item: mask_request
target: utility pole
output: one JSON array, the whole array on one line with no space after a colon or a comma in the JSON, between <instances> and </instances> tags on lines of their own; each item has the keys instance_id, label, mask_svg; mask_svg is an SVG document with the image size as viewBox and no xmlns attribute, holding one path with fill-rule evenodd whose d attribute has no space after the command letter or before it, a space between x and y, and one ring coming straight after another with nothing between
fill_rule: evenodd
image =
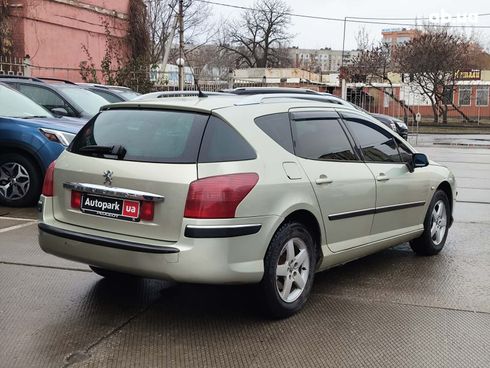
<instances>
[{"instance_id":1,"label":"utility pole","mask_svg":"<svg viewBox=\"0 0 490 368\"><path fill-rule=\"evenodd\" d=\"M184 67L185 63L184 52L184 17L183 4L183 0L179 0L179 10L178 14L179 26L179 61L178 65L179 75L179 90L184 90Z\"/></svg>"},{"instance_id":2,"label":"utility pole","mask_svg":"<svg viewBox=\"0 0 490 368\"><path fill-rule=\"evenodd\" d=\"M344 17L343 32L342 52L341 55L341 63L340 72L343 73L344 71L344 63L345 43L346 29L347 17ZM341 91L341 98L346 99L347 99L347 92L346 81L343 77L340 81Z\"/></svg>"}]
</instances>

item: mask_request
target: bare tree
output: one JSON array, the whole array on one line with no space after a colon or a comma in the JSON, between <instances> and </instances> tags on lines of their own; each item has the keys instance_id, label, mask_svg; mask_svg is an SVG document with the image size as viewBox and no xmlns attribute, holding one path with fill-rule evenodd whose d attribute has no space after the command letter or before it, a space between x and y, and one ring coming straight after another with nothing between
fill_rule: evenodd
<instances>
[{"instance_id":1,"label":"bare tree","mask_svg":"<svg viewBox=\"0 0 490 368\"><path fill-rule=\"evenodd\" d=\"M372 48L373 44L370 38L369 34L366 29L365 26L361 26L355 36L355 38L357 45L357 50L361 51L368 50L371 46Z\"/></svg>"},{"instance_id":2,"label":"bare tree","mask_svg":"<svg viewBox=\"0 0 490 368\"><path fill-rule=\"evenodd\" d=\"M282 0L259 0L255 4L253 9L249 9L244 11L240 19L229 23L224 29L220 42L220 47L230 53L234 55L236 66L261 67L286 66L290 63L286 47L292 36L286 31L291 22L289 14L290 10L289 6Z\"/></svg>"},{"instance_id":3,"label":"bare tree","mask_svg":"<svg viewBox=\"0 0 490 368\"><path fill-rule=\"evenodd\" d=\"M144 0L147 8L147 22L150 40L150 63L155 64L162 60L168 47L172 44L168 42L173 33L172 29L177 28L177 18L178 0ZM191 44L201 40L209 34L211 28L208 21L210 13L210 6L201 2L190 0L184 2L184 32L186 44Z\"/></svg>"},{"instance_id":4,"label":"bare tree","mask_svg":"<svg viewBox=\"0 0 490 368\"><path fill-rule=\"evenodd\" d=\"M459 107L454 104L452 97L455 88L457 71L478 67L476 55L480 53L481 49L476 48L473 42L460 35L452 33L446 29L428 29L411 40L396 47L394 53L398 71L409 75L412 83L416 85L422 94L430 100L434 116L434 122L438 123L442 116L442 123L447 123L447 118L449 106L460 114L466 121L470 120Z\"/></svg>"},{"instance_id":5,"label":"bare tree","mask_svg":"<svg viewBox=\"0 0 490 368\"><path fill-rule=\"evenodd\" d=\"M370 49L362 50L352 61L351 65L345 67L341 74L345 73L346 79L352 82L364 83L369 86L384 93L400 105L403 109L406 118L408 113L415 119L415 113L413 109L395 95L393 87L393 82L390 74L395 71L396 66L395 61L392 56L392 51L389 45L381 43L370 47ZM390 88L379 87L377 83L388 83Z\"/></svg>"}]
</instances>

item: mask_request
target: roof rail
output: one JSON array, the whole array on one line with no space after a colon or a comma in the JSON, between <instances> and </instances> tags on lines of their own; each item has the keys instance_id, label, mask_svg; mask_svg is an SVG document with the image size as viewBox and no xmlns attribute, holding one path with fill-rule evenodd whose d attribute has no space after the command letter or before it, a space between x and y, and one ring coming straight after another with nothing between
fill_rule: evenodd
<instances>
[{"instance_id":1,"label":"roof rail","mask_svg":"<svg viewBox=\"0 0 490 368\"><path fill-rule=\"evenodd\" d=\"M16 75L12 75L0 74L0 78L5 79L12 79L29 80L44 83L41 79L33 77L24 76Z\"/></svg>"},{"instance_id":2,"label":"roof rail","mask_svg":"<svg viewBox=\"0 0 490 368\"><path fill-rule=\"evenodd\" d=\"M293 99L296 100L304 100L317 102L328 103L340 106L345 106L350 107L346 104L342 104L325 95L305 94L279 93L269 93L267 94L245 95L243 99L234 104L238 106L243 105L247 105L258 104L266 102L266 100L272 100L276 99L289 100Z\"/></svg>"},{"instance_id":3,"label":"roof rail","mask_svg":"<svg viewBox=\"0 0 490 368\"><path fill-rule=\"evenodd\" d=\"M108 90L110 89L108 86L100 84L94 83L75 83L79 86L86 88L96 88Z\"/></svg>"},{"instance_id":4,"label":"roof rail","mask_svg":"<svg viewBox=\"0 0 490 368\"><path fill-rule=\"evenodd\" d=\"M39 77L39 79L44 80L51 81L55 81L62 82L68 84L75 85L77 84L71 81L66 80L57 78L43 77Z\"/></svg>"}]
</instances>

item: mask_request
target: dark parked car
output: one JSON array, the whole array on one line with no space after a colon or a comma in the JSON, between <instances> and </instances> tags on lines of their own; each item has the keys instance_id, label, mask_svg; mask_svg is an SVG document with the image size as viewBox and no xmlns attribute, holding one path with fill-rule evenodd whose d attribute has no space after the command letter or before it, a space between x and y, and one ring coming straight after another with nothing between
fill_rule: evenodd
<instances>
[{"instance_id":1,"label":"dark parked car","mask_svg":"<svg viewBox=\"0 0 490 368\"><path fill-rule=\"evenodd\" d=\"M393 130L393 126L395 127L395 131L406 140L408 137L408 128L406 124L402 121L399 119L383 114L373 114L375 113L371 114L371 115L380 121L387 125L390 125Z\"/></svg>"},{"instance_id":2,"label":"dark parked car","mask_svg":"<svg viewBox=\"0 0 490 368\"><path fill-rule=\"evenodd\" d=\"M132 100L136 98L141 95L141 94L134 91L129 88L120 86L107 85L88 83L77 83L77 85L94 93L102 97L112 103L128 101Z\"/></svg>"},{"instance_id":3,"label":"dark parked car","mask_svg":"<svg viewBox=\"0 0 490 368\"><path fill-rule=\"evenodd\" d=\"M50 163L57 158L74 137L77 132L84 124L84 120L67 118L56 118L48 111L14 89L0 83L0 205L13 206L24 206L34 204L39 197L45 171Z\"/></svg>"},{"instance_id":4,"label":"dark parked car","mask_svg":"<svg viewBox=\"0 0 490 368\"><path fill-rule=\"evenodd\" d=\"M102 106L108 104L109 101L98 95L80 87L74 83L66 81L46 78L42 79L25 77L0 75L0 81L14 88L29 98L58 116L66 116L88 120L96 114Z\"/></svg>"}]
</instances>

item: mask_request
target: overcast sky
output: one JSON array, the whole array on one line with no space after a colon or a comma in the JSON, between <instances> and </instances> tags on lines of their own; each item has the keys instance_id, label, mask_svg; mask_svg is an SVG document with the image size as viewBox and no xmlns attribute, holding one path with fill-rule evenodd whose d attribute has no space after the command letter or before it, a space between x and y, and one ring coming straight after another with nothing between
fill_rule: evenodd
<instances>
[{"instance_id":1,"label":"overcast sky","mask_svg":"<svg viewBox=\"0 0 490 368\"><path fill-rule=\"evenodd\" d=\"M401 2L394 0L286 0L293 13L335 18L354 17L401 18L430 18L435 21L443 17L451 16L455 17L460 16L459 20L452 17L452 24L460 24L482 26L488 26L488 29L477 29L478 37L488 50L490 45L490 15L476 18L471 16L473 14L490 13L490 1L484 0L449 1L445 0L406 0ZM292 44L303 48L316 48L329 47L336 49L342 49L343 22L337 22L293 17L290 32L295 35ZM347 23L346 30L346 49L356 49L356 43L355 36L362 25L358 23ZM387 28L400 28L404 26L390 25L365 24L365 27L372 39L377 40L381 39L381 30ZM231 18L240 15L240 10L214 5L210 5L216 17ZM254 0L215 0L218 2L236 5L253 7ZM385 20L381 22L406 23L414 24L414 21L397 20L393 21Z\"/></svg>"}]
</instances>

